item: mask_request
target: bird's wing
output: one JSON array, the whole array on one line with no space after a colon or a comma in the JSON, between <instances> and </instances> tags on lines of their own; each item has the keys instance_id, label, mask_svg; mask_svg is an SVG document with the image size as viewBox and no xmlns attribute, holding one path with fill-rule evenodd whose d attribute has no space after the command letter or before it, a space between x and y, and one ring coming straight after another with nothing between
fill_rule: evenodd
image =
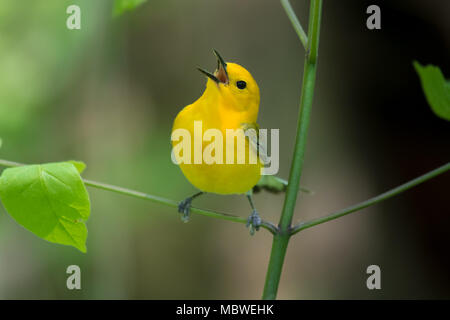
<instances>
[{"instance_id":1,"label":"bird's wing","mask_svg":"<svg viewBox=\"0 0 450 320\"><path fill-rule=\"evenodd\" d=\"M256 123L243 123L241 126L252 150L257 153L263 165L268 165L270 161L269 160L267 154L267 146L263 144L259 137L259 125ZM287 188L288 182L285 180L276 176L270 175L262 175L261 179L254 187L252 192L258 192L262 190L266 190L273 193L285 192ZM301 186L300 186L300 191L305 193L312 194L315 192Z\"/></svg>"},{"instance_id":2,"label":"bird's wing","mask_svg":"<svg viewBox=\"0 0 450 320\"><path fill-rule=\"evenodd\" d=\"M244 123L240 125L243 130L247 140L249 141L250 148L259 156L260 160L263 164L268 164L269 162L267 155L267 150L266 146L262 144L259 138L259 125L256 123Z\"/></svg>"}]
</instances>

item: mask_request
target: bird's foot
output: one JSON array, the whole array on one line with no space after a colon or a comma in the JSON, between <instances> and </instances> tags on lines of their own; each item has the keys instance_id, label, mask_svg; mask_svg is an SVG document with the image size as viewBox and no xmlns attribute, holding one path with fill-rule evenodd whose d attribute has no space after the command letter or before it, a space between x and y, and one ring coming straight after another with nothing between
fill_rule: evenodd
<instances>
[{"instance_id":1,"label":"bird's foot","mask_svg":"<svg viewBox=\"0 0 450 320\"><path fill-rule=\"evenodd\" d=\"M182 214L181 218L183 222L187 223L189 221L190 215L191 204L193 199L193 197L189 197L179 203L178 206L178 212Z\"/></svg>"},{"instance_id":2,"label":"bird's foot","mask_svg":"<svg viewBox=\"0 0 450 320\"><path fill-rule=\"evenodd\" d=\"M249 229L250 233L250 235L254 235L255 231L258 231L262 223L262 222L261 218L256 210L253 210L250 216L248 217L246 225Z\"/></svg>"}]
</instances>

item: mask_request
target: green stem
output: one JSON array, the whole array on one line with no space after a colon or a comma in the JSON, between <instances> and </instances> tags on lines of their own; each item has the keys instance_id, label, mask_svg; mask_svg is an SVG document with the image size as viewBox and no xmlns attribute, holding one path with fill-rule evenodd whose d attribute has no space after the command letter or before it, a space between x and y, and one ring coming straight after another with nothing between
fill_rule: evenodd
<instances>
[{"instance_id":1,"label":"green stem","mask_svg":"<svg viewBox=\"0 0 450 320\"><path fill-rule=\"evenodd\" d=\"M178 202L161 197L129 189L94 181L85 179L82 179L86 186L92 187L124 195L142 199L165 205L171 207L178 207ZM191 213L202 215L213 218L235 222L243 224L247 224L247 219L234 215L192 207L191 209ZM277 227L270 222L263 221L261 226L273 234L277 234ZM13 167L23 166L23 164L0 159L0 166Z\"/></svg>"},{"instance_id":2,"label":"green stem","mask_svg":"<svg viewBox=\"0 0 450 320\"><path fill-rule=\"evenodd\" d=\"M302 27L291 5L288 0L281 0L281 3L287 15L290 20L292 25L298 36L305 49L306 51L308 47L308 37Z\"/></svg>"},{"instance_id":3,"label":"green stem","mask_svg":"<svg viewBox=\"0 0 450 320\"><path fill-rule=\"evenodd\" d=\"M0 166L9 167L16 167L24 165L20 163L19 163L6 160L0 159Z\"/></svg>"},{"instance_id":4,"label":"green stem","mask_svg":"<svg viewBox=\"0 0 450 320\"><path fill-rule=\"evenodd\" d=\"M316 219L296 225L292 230L291 235L295 234L303 230L341 217L351 213L365 208L390 198L398 194L416 186L445 172L450 170L450 162L442 166L425 174L414 179L388 191L365 201L336 212L321 218Z\"/></svg>"},{"instance_id":5,"label":"green stem","mask_svg":"<svg viewBox=\"0 0 450 320\"><path fill-rule=\"evenodd\" d=\"M276 234L273 238L273 242L271 251L270 260L267 271L264 290L262 298L266 300L275 300L277 295L277 290L278 288L284 260L286 253L287 248L289 241L289 236L284 235L280 234Z\"/></svg>"},{"instance_id":6,"label":"green stem","mask_svg":"<svg viewBox=\"0 0 450 320\"><path fill-rule=\"evenodd\" d=\"M277 294L280 279L285 255L291 234L291 225L299 189L304 157L307 134L308 129L313 98L316 74L316 64L318 51L322 5L322 0L311 0L309 16L308 39L308 50L305 58L302 88L300 103L300 109L295 146L287 189L283 208L279 223L279 234L274 236L271 254L266 279L263 295L262 299L275 299ZM293 25L296 28L295 22Z\"/></svg>"}]
</instances>

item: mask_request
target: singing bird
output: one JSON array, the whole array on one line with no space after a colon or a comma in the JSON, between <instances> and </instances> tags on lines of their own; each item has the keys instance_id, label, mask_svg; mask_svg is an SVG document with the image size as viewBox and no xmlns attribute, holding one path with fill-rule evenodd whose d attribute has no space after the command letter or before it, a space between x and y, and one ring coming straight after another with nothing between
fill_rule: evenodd
<instances>
[{"instance_id":1,"label":"singing bird","mask_svg":"<svg viewBox=\"0 0 450 320\"><path fill-rule=\"evenodd\" d=\"M188 181L201 191L180 202L178 208L184 221L188 220L192 200L205 193L212 193L225 195L234 194L246 194L253 211L248 218L247 223L251 234L260 227L262 221L254 206L252 199L252 188L257 184L261 177L261 169L264 165L261 156L257 138L253 139L245 133L250 129L258 131L257 119L260 99L259 87L251 74L243 67L235 63L226 62L217 51L213 50L217 60L217 68L214 73L198 68L207 78L206 88L200 98L180 111L174 121L172 133L179 129L185 129L194 137L194 122L201 122L202 132L211 129L219 130L224 138L222 153L219 157L224 161L194 163L194 143L191 143L191 153L192 161L188 163L178 163ZM232 129L244 134L245 144L244 150L237 148L238 143L233 140L225 139L227 129ZM227 144L234 143L233 153L228 155L232 159L232 163L227 162ZM202 140L201 149L202 154L209 143ZM245 163L237 163L238 156L245 156ZM255 155L257 161L249 162L250 155ZM174 148L180 141L171 140Z\"/></svg>"}]
</instances>

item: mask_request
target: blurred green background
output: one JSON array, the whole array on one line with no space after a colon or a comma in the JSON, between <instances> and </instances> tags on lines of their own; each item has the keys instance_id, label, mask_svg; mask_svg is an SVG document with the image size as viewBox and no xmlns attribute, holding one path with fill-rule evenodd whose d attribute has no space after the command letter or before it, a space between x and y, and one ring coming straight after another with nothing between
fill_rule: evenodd
<instances>
[{"instance_id":1,"label":"blurred green background","mask_svg":"<svg viewBox=\"0 0 450 320\"><path fill-rule=\"evenodd\" d=\"M176 113L201 95L206 79L194 69L197 65L212 70L216 64L211 48L216 48L228 61L238 62L250 70L261 88L260 127L280 129L280 176L287 179L293 146L304 54L279 1L151 0L123 16L112 18L112 0L30 1L0 0L0 136L3 140L0 158L12 161L38 163L75 159L88 163L83 177L180 200L196 191L170 160L170 129ZM427 106L411 61L437 64L449 78L450 25L448 1L395 1L382 4L382 30L370 31L365 26L367 6L374 1L325 1L316 92L302 184L316 192L313 196L300 194L295 221L314 218L363 200L443 164L450 159L450 124L436 117ZM94 189L89 189L92 206L86 255L68 247L47 243L20 227L0 206L0 299L255 299L261 297L271 245L271 236L264 230L250 237L245 226L195 215L188 224L183 224L174 209ZM290 243L278 294L280 299L409 298L450 298L450 260L448 255L450 216L448 173L383 204L300 233ZM208 195L195 201L197 206L248 216L250 211L245 197ZM264 218L277 222L284 197L265 193L256 195L255 204ZM382 290L369 291L366 287L366 268L373 263L382 267ZM72 264L81 266L82 290L66 290L66 267ZM66 9L71 3L81 6L81 30L66 29ZM303 26L307 25L308 1L291 0Z\"/></svg>"}]
</instances>

